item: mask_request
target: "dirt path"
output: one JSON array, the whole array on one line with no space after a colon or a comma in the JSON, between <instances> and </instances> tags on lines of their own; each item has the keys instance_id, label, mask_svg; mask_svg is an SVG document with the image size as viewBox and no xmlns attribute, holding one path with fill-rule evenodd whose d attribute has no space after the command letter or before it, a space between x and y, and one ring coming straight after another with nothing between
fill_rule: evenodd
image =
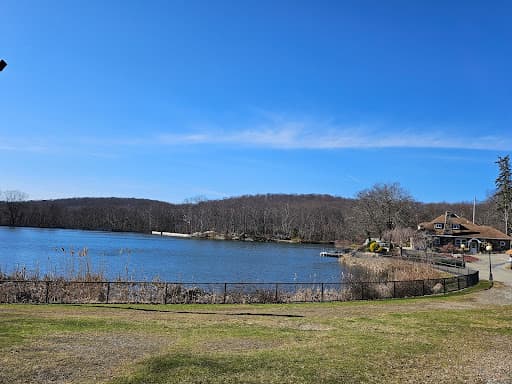
<instances>
[{"instance_id":1,"label":"dirt path","mask_svg":"<svg viewBox=\"0 0 512 384\"><path fill-rule=\"evenodd\" d=\"M507 284L500 282L495 282L491 289L479 292L472 295L471 296L476 302L481 304L496 305L512 305L512 285Z\"/></svg>"}]
</instances>

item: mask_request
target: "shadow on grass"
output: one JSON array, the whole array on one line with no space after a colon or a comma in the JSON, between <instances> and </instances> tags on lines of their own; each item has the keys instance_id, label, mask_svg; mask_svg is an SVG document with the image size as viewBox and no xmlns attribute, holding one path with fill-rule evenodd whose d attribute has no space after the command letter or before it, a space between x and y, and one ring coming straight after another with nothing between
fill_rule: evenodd
<instances>
[{"instance_id":1,"label":"shadow on grass","mask_svg":"<svg viewBox=\"0 0 512 384\"><path fill-rule=\"evenodd\" d=\"M213 357L186 354L182 353L151 358L142 363L133 375L111 381L112 384L173 383L236 383L240 382L249 383L257 383L276 382L284 384L300 382L320 382L324 384L345 383L360 383L362 378L358 372L340 367L336 370L324 371L320 374L319 370L307 356L297 356L290 358L273 354L260 354L256 356L231 356L221 355Z\"/></svg>"},{"instance_id":2,"label":"shadow on grass","mask_svg":"<svg viewBox=\"0 0 512 384\"><path fill-rule=\"evenodd\" d=\"M214 315L237 316L258 316L277 317L296 318L300 318L304 317L303 315L287 314L263 313L239 312L229 313L231 312L214 312L192 311L182 311L168 310L158 309L142 308L127 306L129 307L123 307L108 305L89 305L73 304L73 306L83 307L83 306L99 308L103 308L125 310L165 313L180 314L208 315Z\"/></svg>"}]
</instances>

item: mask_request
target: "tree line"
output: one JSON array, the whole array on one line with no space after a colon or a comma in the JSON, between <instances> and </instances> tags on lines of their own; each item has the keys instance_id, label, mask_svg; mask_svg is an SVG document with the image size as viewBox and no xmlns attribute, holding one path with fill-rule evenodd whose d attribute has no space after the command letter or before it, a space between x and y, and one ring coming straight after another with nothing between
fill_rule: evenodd
<instances>
[{"instance_id":1,"label":"tree line","mask_svg":"<svg viewBox=\"0 0 512 384\"><path fill-rule=\"evenodd\" d=\"M0 225L150 233L152 231L161 231L192 234L198 232L213 231L226 237L248 237L258 240L294 240L308 242L331 242L337 240L356 242L372 237L406 238L419 223L433 219L446 211L450 211L467 218L472 219L473 204L469 202L453 203L423 203L415 201L410 194L397 183L385 184L376 184L372 187L359 192L354 199L316 194L272 194L244 196L215 200L192 199L182 204L176 204L144 199L110 198L80 198L34 201L26 201L28 196L21 191L5 191L0 194ZM510 234L510 220L512 209L512 175L509 155L497 159L498 175L495 181L496 191L487 200L476 205L475 221L479 224L492 226Z\"/></svg>"},{"instance_id":2,"label":"tree line","mask_svg":"<svg viewBox=\"0 0 512 384\"><path fill-rule=\"evenodd\" d=\"M471 219L473 206L472 202L452 203L423 203L415 201L399 184L376 184L371 188L361 191L354 199L324 195L313 194L305 195L275 194L244 196L216 200L198 201L176 204L144 199L110 198L80 198L34 201L24 201L25 195L14 196L12 190L8 199L4 196L0 204L0 225L21 226L149 233L153 231L164 231L182 233L214 231L220 234L250 237L259 240L295 239L306 242L327 242L337 240L358 242L367 237L382 237L386 231L406 227L415 228L419 222L429 221L448 210ZM498 227L502 220L493 199L477 204L477 223Z\"/></svg>"}]
</instances>

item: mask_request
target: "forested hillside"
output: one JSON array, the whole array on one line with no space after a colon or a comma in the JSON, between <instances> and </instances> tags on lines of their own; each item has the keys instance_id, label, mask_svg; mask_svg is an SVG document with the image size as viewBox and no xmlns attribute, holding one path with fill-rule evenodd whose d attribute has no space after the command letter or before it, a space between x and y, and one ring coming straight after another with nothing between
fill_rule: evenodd
<instances>
[{"instance_id":1,"label":"forested hillside","mask_svg":"<svg viewBox=\"0 0 512 384\"><path fill-rule=\"evenodd\" d=\"M408 226L415 228L419 222L429 220L448 210L472 219L472 203L449 204L445 203L428 204L416 202L408 197L392 201L393 205L387 205L391 200L372 195L375 190L366 190L355 199L344 198L327 195L294 195L274 194L247 196L182 204L172 204L153 200L118 198L79 198L41 201L5 202L0 203L0 225L30 226L34 227L143 232L148 233L152 230L185 233L201 232L210 230L229 235L246 235L260 240L297 238L309 242L341 240L359 241L370 234L377 237L387 227ZM499 218L491 202L477 205L477 223L493 225L501 230Z\"/></svg>"}]
</instances>

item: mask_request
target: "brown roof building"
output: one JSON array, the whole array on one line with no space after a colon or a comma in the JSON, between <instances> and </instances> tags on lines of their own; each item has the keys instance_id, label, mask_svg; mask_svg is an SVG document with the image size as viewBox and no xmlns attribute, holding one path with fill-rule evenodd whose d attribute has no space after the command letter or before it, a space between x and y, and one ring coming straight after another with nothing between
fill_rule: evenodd
<instances>
[{"instance_id":1,"label":"brown roof building","mask_svg":"<svg viewBox=\"0 0 512 384\"><path fill-rule=\"evenodd\" d=\"M470 221L451 212L447 212L429 222L423 222L418 225L418 230L424 231L431 240L434 247L441 247L450 243L458 249L462 245L473 253L484 251L486 246L490 243L495 251L504 251L511 248L512 237L511 237L492 227L474 224Z\"/></svg>"}]
</instances>

